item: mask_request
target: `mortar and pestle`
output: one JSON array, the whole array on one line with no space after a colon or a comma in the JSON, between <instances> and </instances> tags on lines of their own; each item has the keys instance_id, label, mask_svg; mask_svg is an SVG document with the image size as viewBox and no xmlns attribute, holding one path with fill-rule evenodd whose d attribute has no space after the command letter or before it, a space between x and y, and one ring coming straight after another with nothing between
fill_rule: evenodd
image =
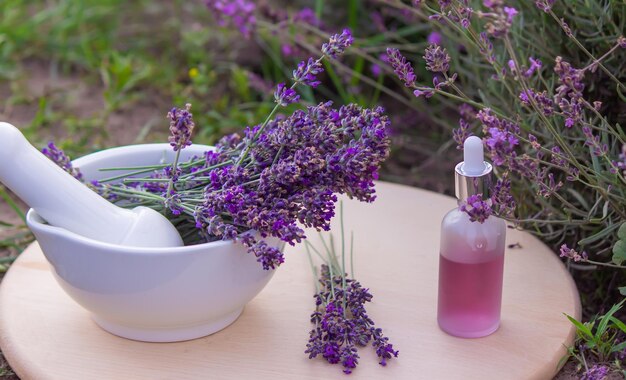
<instances>
[{"instance_id":1,"label":"mortar and pestle","mask_svg":"<svg viewBox=\"0 0 626 380\"><path fill-rule=\"evenodd\" d=\"M139 207L129 210L113 205L68 174L28 143L20 131L12 125L0 122L0 181L31 207L26 216L27 221L52 269L55 278L68 295L91 313L94 321L106 331L130 339L154 342L168 342L194 339L219 331L235 321L247 303L269 282L274 272L265 270L243 246L232 241L219 241L183 247L179 233L163 215L152 209ZM73 165L81 170L86 181L103 179L107 174L99 168L143 166L173 162L174 154L169 144L142 144L108 149L88 155L73 161ZM208 146L192 145L181 152L180 160L187 160L213 148ZM283 246L279 239L266 239L269 245Z\"/></svg>"}]
</instances>

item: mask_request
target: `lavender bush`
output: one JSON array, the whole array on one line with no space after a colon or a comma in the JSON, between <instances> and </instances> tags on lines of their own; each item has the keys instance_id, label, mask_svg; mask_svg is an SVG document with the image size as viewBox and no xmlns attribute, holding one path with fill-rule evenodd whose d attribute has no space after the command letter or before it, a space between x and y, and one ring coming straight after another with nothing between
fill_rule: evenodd
<instances>
[{"instance_id":1,"label":"lavender bush","mask_svg":"<svg viewBox=\"0 0 626 380\"><path fill-rule=\"evenodd\" d=\"M500 0L471 1L467 0L421 1L381 0L367 3L359 12L368 12L372 23L359 26L373 37L353 49L357 66L370 65L371 73L339 63L333 66L346 81L333 81L338 93L349 92L355 81L361 93L367 93L364 86L372 86L374 94L383 93L420 112L421 119L451 136L458 147L467 136L477 134L484 137L485 146L500 178L491 203L496 213L537 234L567 257L586 257L585 263L619 268L626 257L626 240L620 239L617 231L626 219L625 204L626 138L622 125L624 121L624 79L626 71L623 5L607 1L605 5L577 0L565 4L557 1L511 2ZM310 41L324 37L327 26L319 13L306 8L290 11L259 4L253 8L254 23L238 22L241 33L251 30L261 37L267 30L288 48L280 49L286 58L310 48ZM421 23L428 38L413 41L405 39L406 29ZM397 91L380 77L386 73L395 74L404 91ZM398 48L407 51L414 60L425 62L414 67ZM396 136L396 152L410 136ZM445 143L430 156L441 155L450 145ZM220 12L218 18L229 18L228 13ZM582 22L591 16L595 23Z\"/></svg>"},{"instance_id":2,"label":"lavender bush","mask_svg":"<svg viewBox=\"0 0 626 380\"><path fill-rule=\"evenodd\" d=\"M298 85L316 87L319 83L317 77L323 70L321 61L325 58L337 58L353 43L350 30L343 30L322 46L322 57L302 61L293 72L293 84L288 87L283 83L278 85L274 94L276 105L262 124L247 128L243 136L236 134L223 137L212 150L187 162L179 163L180 151L191 144L190 138L195 126L189 103L184 109L174 108L166 115L170 121L170 144L176 153L174 164L151 167L91 183L92 188L113 202L125 207L144 205L162 212L176 225L187 245L220 239L227 240L233 239L247 247L265 269L274 269L283 262L282 251L265 243L263 238L272 236L293 245L305 238L303 227L327 230L335 211L336 194L345 194L360 201L371 202L375 199L374 181L377 177L380 164L388 157L389 141L387 134L389 121L382 108L366 109L353 104L334 108L331 101L298 109L288 116L278 114L279 108L298 102L299 96L295 90ZM64 156L51 148L43 152L69 172L75 173ZM127 171L133 168L113 168Z\"/></svg>"},{"instance_id":3,"label":"lavender bush","mask_svg":"<svg viewBox=\"0 0 626 380\"><path fill-rule=\"evenodd\" d=\"M626 219L626 134L620 125L621 116L603 104L606 98L610 103L621 97L626 88L620 79L603 64L607 61L623 61L626 41L623 35L617 35L603 54L597 57L585 49L567 23L552 10L554 1L537 1L535 11L549 16L545 23L555 23L565 36L589 56L585 67L576 67L565 58L557 55L549 62L521 53L520 44L527 32L514 32L523 21L519 10L500 1L485 1L480 5L464 1L440 1L437 7L416 3L416 11L431 13L430 18L462 35L466 54L474 53L491 72L491 80L502 95L497 100L495 88L490 88L492 97L483 93L467 95L462 74L455 72L447 49L435 43L426 47L423 58L427 70L434 73L431 84L424 79L418 81L413 68L396 48L387 49L389 62L399 80L419 98L428 98L437 95L458 101L463 107L459 124L452 135L460 150L466 136L474 134L483 136L484 145L501 179L492 202L498 213L561 247L561 256L573 259L578 262L622 268L626 253L617 232ZM604 94L585 90L590 86L586 78L595 77L601 71L615 92ZM513 198L518 199L515 217L511 213L514 208ZM610 261L603 259L612 252Z\"/></svg>"}]
</instances>

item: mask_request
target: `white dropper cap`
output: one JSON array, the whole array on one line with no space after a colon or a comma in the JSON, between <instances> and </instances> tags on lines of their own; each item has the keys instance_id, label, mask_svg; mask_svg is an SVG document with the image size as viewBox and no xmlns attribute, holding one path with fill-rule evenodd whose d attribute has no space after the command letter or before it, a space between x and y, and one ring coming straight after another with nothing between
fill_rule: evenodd
<instances>
[{"instance_id":1,"label":"white dropper cap","mask_svg":"<svg viewBox=\"0 0 626 380\"><path fill-rule=\"evenodd\" d=\"M463 171L468 175L481 175L485 171L485 167L483 145L482 141L479 137L475 136L470 136L465 140L464 145L464 160Z\"/></svg>"},{"instance_id":2,"label":"white dropper cap","mask_svg":"<svg viewBox=\"0 0 626 380\"><path fill-rule=\"evenodd\" d=\"M470 136L464 142L464 161L459 163L455 168L455 194L460 201L466 200L470 196L476 194L482 194L483 197L488 197L491 179L490 174L492 171L492 165L484 160L483 142L478 136Z\"/></svg>"}]
</instances>

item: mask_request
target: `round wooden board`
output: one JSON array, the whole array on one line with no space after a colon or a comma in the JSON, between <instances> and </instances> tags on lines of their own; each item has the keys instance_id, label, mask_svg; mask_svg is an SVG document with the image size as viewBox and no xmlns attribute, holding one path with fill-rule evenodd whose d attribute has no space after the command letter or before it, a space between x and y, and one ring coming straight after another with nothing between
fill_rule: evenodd
<instances>
[{"instance_id":1,"label":"round wooden board","mask_svg":"<svg viewBox=\"0 0 626 380\"><path fill-rule=\"evenodd\" d=\"M439 227L443 215L457 204L454 199L423 190L379 182L377 202L364 204L353 201L344 202L345 228L355 234L354 261L356 278L374 294L373 301L367 307L370 315L401 353L385 367L380 366L371 346L359 349L360 364L350 377L356 379L549 379L558 371L557 365L574 336L574 329L563 313L580 318L579 296L571 278L557 256L538 240L526 233L508 229L507 244L519 243L521 247L506 250L501 328L491 336L479 339L458 339L439 331L436 321ZM22 379L250 379L346 379L339 365L330 365L321 359L309 360L304 353L310 327L309 316L313 308L313 276L303 245L286 249L286 261L266 288L247 305L242 315L233 325L211 336L181 343L144 343L116 337L100 329L90 318L89 314L69 298L56 283L37 244L32 244L13 265L0 287L0 345L11 366ZM312 242L319 242L315 234L310 232Z\"/></svg>"}]
</instances>

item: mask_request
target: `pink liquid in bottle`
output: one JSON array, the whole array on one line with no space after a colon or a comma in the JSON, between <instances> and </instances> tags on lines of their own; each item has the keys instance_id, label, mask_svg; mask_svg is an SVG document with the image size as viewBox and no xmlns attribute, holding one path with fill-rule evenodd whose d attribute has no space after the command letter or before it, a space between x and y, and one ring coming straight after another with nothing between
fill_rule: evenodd
<instances>
[{"instance_id":1,"label":"pink liquid in bottle","mask_svg":"<svg viewBox=\"0 0 626 380\"><path fill-rule=\"evenodd\" d=\"M500 320L504 255L499 255L491 260L478 263L461 263L449 260L440 254L440 272L438 314L438 322L441 328L448 333L455 336L470 338L486 336L492 333L498 329Z\"/></svg>"},{"instance_id":2,"label":"pink liquid in bottle","mask_svg":"<svg viewBox=\"0 0 626 380\"><path fill-rule=\"evenodd\" d=\"M448 213L442 221L441 244L439 267L438 322L441 329L450 335L467 338L474 338L486 336L496 331L499 327L502 295L504 254L506 226L503 220L492 216L483 223L471 222L465 213L456 208Z\"/></svg>"}]
</instances>

